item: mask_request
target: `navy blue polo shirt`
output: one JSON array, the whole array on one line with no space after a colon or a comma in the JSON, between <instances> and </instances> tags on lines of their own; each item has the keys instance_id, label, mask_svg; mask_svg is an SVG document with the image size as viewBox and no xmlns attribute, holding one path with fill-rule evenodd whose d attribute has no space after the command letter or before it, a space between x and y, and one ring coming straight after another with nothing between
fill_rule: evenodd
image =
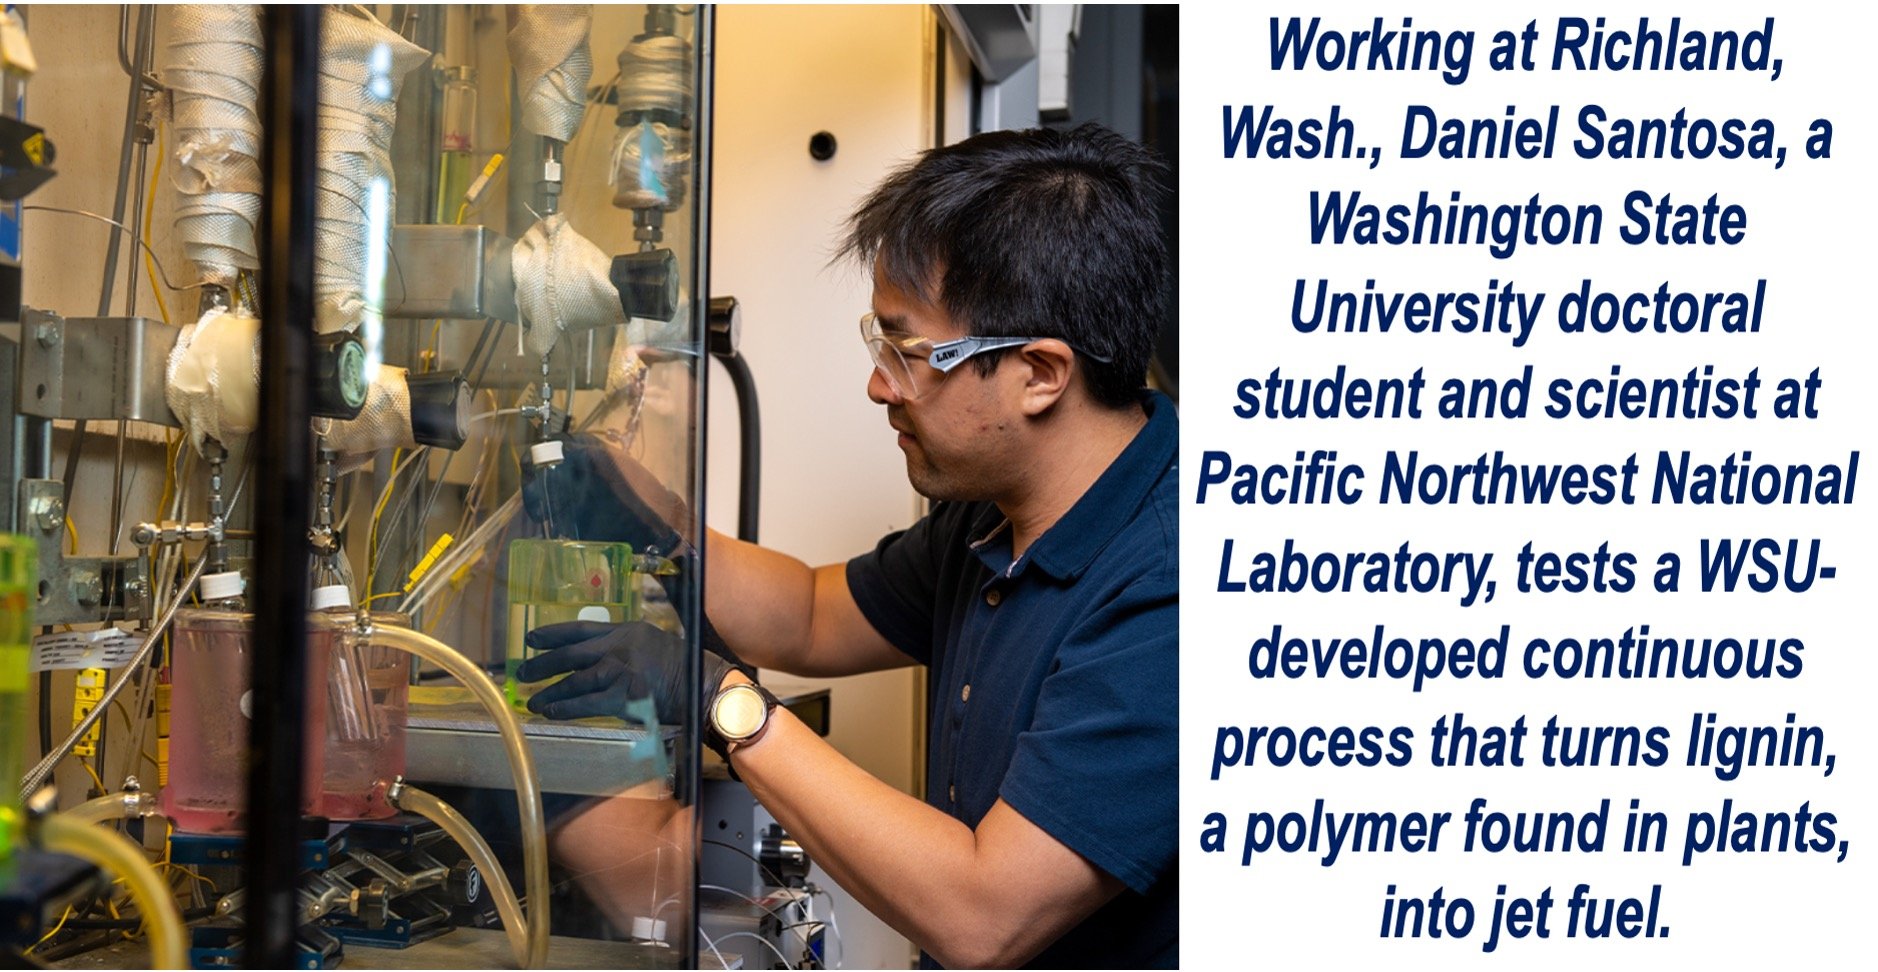
<instances>
[{"instance_id":1,"label":"navy blue polo shirt","mask_svg":"<svg viewBox=\"0 0 1878 972\"><path fill-rule=\"evenodd\" d=\"M863 615L889 642L930 668L927 801L974 828L998 799L1126 886L1126 890L1035 958L1039 967L1171 967L1178 964L1177 785L1178 588L1177 417L1170 399L1149 391L1142 400L1149 420L1131 443L1066 514L1013 561L1010 526L991 503L941 503L910 529L889 536L846 566L850 590Z\"/></svg>"}]
</instances>

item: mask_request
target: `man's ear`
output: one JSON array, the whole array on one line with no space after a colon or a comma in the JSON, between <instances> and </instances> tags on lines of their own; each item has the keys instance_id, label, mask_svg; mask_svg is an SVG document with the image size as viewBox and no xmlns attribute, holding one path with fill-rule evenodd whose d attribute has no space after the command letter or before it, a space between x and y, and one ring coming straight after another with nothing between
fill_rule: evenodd
<instances>
[{"instance_id":1,"label":"man's ear","mask_svg":"<svg viewBox=\"0 0 1878 972\"><path fill-rule=\"evenodd\" d=\"M1021 406L1025 415L1031 417L1042 415L1051 409L1068 393L1074 372L1074 353L1065 342L1052 338L1036 340L1018 350L1017 354L1024 378Z\"/></svg>"}]
</instances>

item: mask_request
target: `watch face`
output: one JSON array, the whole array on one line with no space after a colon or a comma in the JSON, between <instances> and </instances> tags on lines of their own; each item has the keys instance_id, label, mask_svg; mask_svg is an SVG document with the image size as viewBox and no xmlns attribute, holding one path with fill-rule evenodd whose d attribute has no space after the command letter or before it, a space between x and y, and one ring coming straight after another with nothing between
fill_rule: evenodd
<instances>
[{"instance_id":1,"label":"watch face","mask_svg":"<svg viewBox=\"0 0 1878 972\"><path fill-rule=\"evenodd\" d=\"M754 688L746 685L738 685L726 690L720 694L715 703L712 717L719 731L727 740L736 741L746 739L754 734L763 726L767 712L766 702Z\"/></svg>"}]
</instances>

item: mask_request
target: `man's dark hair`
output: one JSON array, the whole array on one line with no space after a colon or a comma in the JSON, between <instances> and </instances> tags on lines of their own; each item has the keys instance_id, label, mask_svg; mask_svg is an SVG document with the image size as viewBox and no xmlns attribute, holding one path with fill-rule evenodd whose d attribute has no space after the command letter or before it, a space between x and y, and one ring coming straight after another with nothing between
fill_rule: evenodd
<instances>
[{"instance_id":1,"label":"man's dark hair","mask_svg":"<svg viewBox=\"0 0 1878 972\"><path fill-rule=\"evenodd\" d=\"M1094 400L1112 409L1136 402L1165 309L1166 246L1156 208L1163 165L1150 150L1092 122L1066 132L1043 129L989 132L928 152L893 173L863 201L851 218L841 252L868 266L876 261L892 285L941 307L974 336L1055 337L1078 351ZM972 359L986 375L996 368L999 356L992 352Z\"/></svg>"}]
</instances>

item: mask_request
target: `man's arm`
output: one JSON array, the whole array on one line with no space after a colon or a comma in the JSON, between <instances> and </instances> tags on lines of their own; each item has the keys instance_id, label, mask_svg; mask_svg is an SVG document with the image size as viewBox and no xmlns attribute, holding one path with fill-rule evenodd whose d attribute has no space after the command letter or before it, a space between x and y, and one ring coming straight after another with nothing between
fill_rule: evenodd
<instances>
[{"instance_id":1,"label":"man's arm","mask_svg":"<svg viewBox=\"0 0 1878 972\"><path fill-rule=\"evenodd\" d=\"M706 586L706 611L718 633L740 658L755 665L803 676L832 677L906 666L916 662L887 641L864 617L849 590L844 564L813 567L790 556L711 531L707 531L706 552L710 581Z\"/></svg>"},{"instance_id":2,"label":"man's arm","mask_svg":"<svg viewBox=\"0 0 1878 972\"><path fill-rule=\"evenodd\" d=\"M603 436L582 436L570 443L565 470L543 476L531 467L523 495L532 517L545 520L559 503L561 514L579 523L582 536L626 541L641 549L675 550L687 542L705 550L711 579L706 592L706 612L723 641L742 658L756 665L801 675L824 677L854 674L914 664L914 660L887 642L860 613L848 589L843 564L812 568L797 559L708 530L701 542L691 531L694 520L687 503L630 455L623 441Z\"/></svg>"},{"instance_id":3,"label":"man's arm","mask_svg":"<svg viewBox=\"0 0 1878 972\"><path fill-rule=\"evenodd\" d=\"M1122 891L1125 886L999 800L975 829L877 779L850 762L786 710L778 708L763 738L732 753L735 769L760 801L808 851L812 859L862 904L948 967L1011 967L1023 965ZM746 680L734 671L724 685Z\"/></svg>"}]
</instances>

